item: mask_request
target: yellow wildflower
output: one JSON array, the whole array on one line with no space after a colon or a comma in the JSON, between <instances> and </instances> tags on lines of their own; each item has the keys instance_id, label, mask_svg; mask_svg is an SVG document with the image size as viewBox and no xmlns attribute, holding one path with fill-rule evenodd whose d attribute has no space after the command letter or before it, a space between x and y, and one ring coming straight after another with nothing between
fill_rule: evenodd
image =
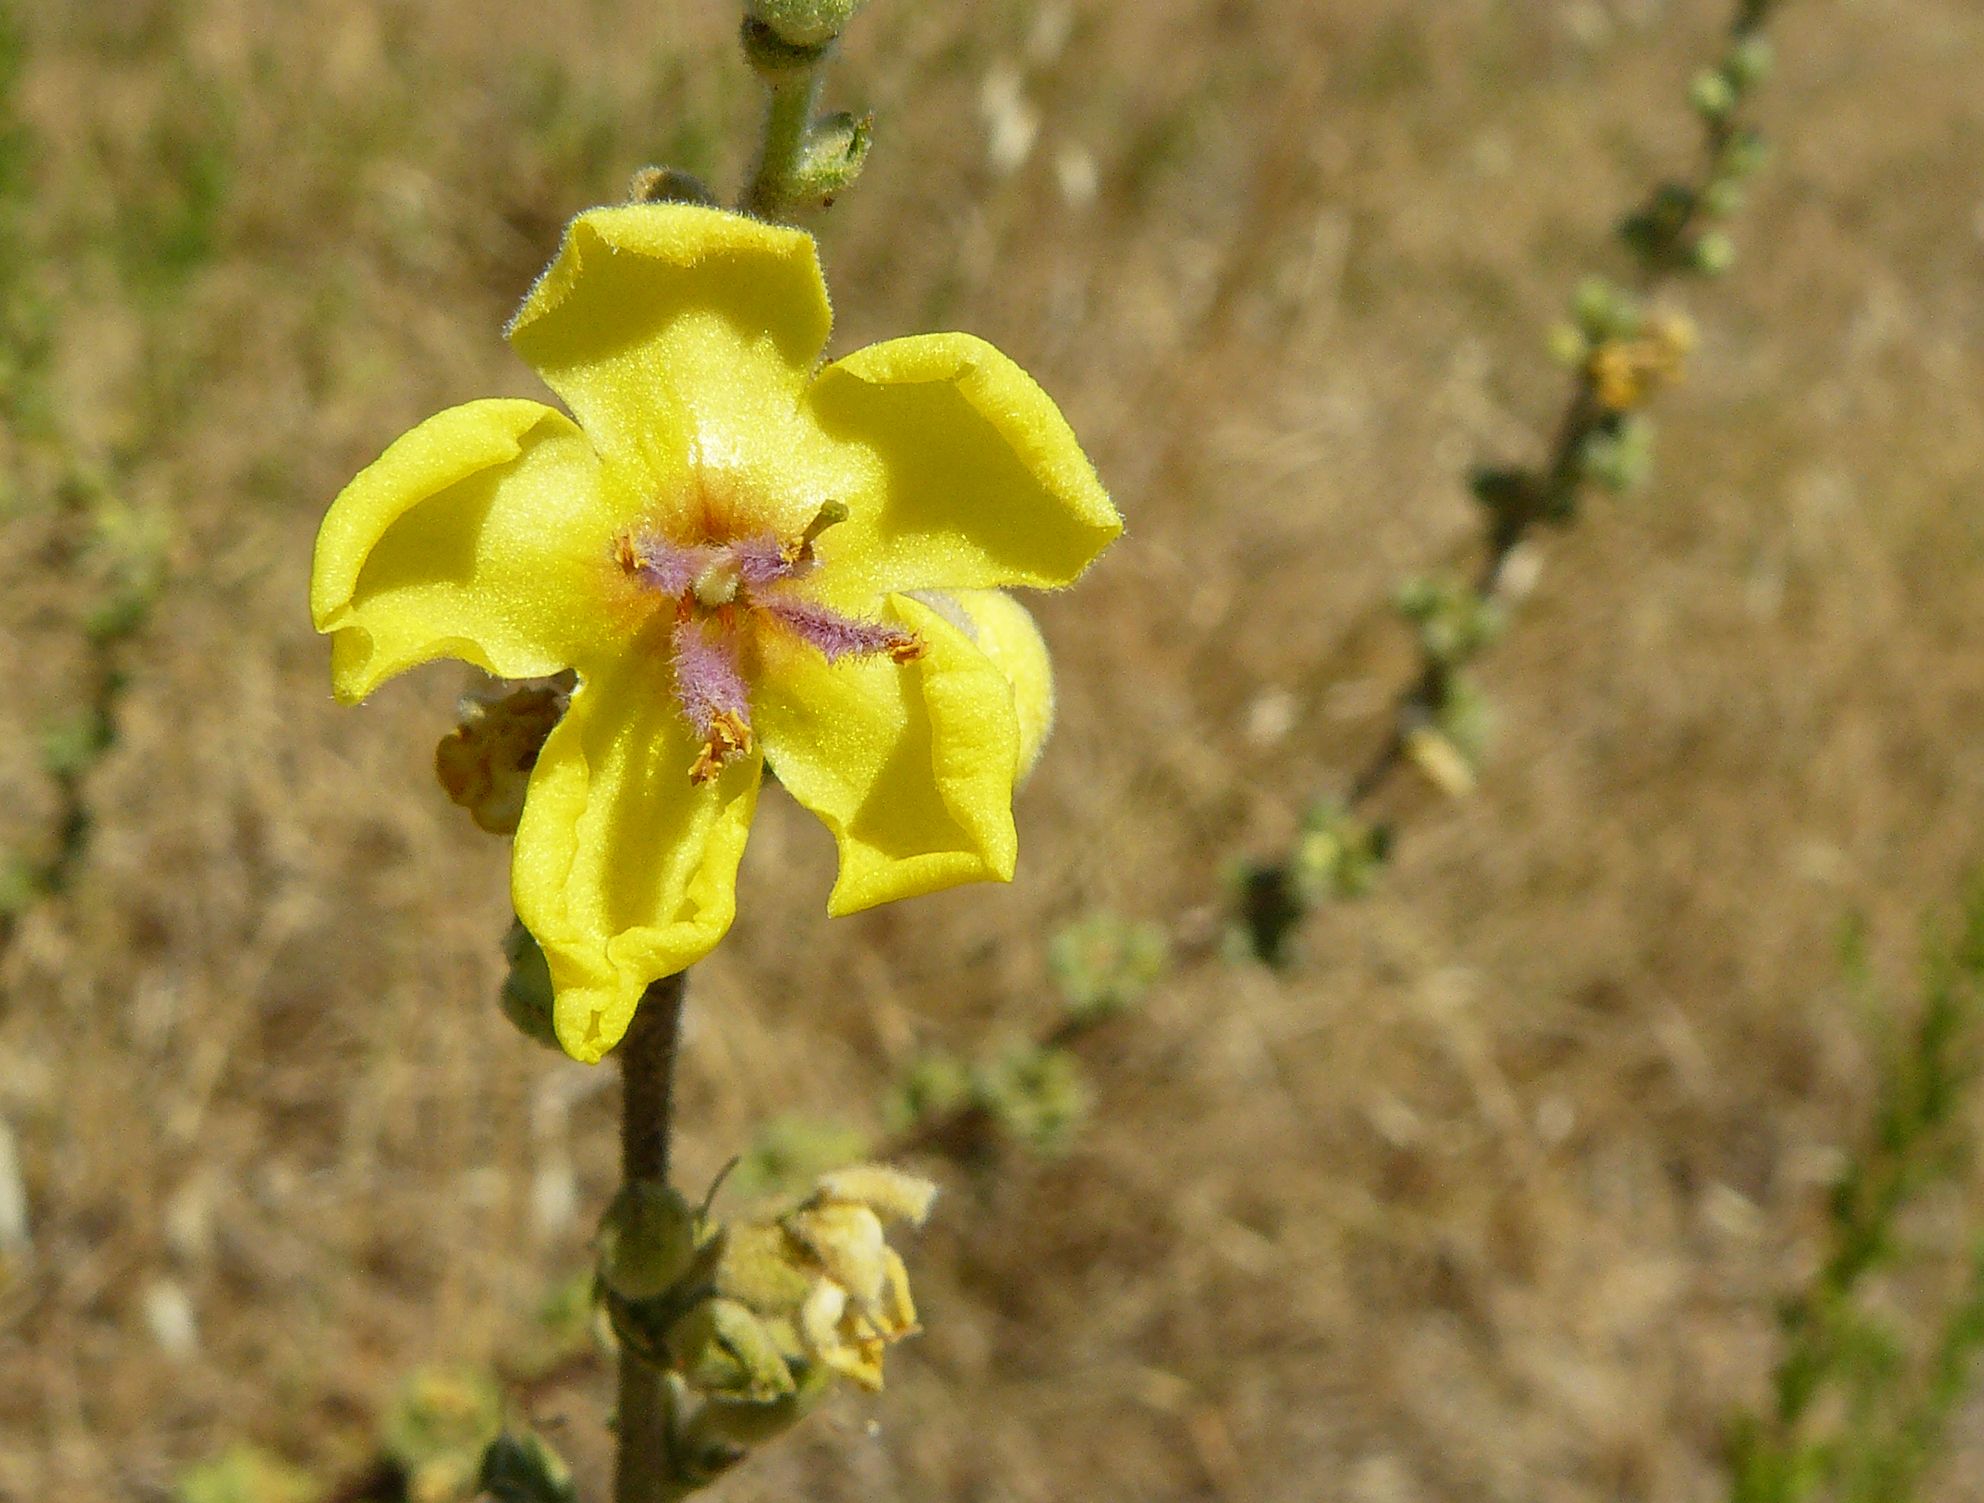
<instances>
[{"instance_id":1,"label":"yellow wildflower","mask_svg":"<svg viewBox=\"0 0 1984 1503\"><path fill-rule=\"evenodd\" d=\"M841 867L828 906L837 915L970 880L1009 880L1016 852L1010 798L1020 763L1022 714L1007 674L929 593L1068 585L1122 525L1060 412L1030 378L988 344L958 333L890 340L816 369L832 321L813 240L805 233L698 206L644 203L581 214L509 329L510 340L577 418L527 400L481 400L438 414L402 438L337 497L319 535L312 582L313 621L333 638L333 687L348 702L416 663L451 655L509 679L576 671L579 686L532 768L512 859L515 908L550 961L558 1038L575 1057L596 1061L622 1036L644 987L707 954L732 922L735 879L764 766L837 837ZM1041 723L1046 702L1035 692L1023 718Z\"/></svg>"}]
</instances>

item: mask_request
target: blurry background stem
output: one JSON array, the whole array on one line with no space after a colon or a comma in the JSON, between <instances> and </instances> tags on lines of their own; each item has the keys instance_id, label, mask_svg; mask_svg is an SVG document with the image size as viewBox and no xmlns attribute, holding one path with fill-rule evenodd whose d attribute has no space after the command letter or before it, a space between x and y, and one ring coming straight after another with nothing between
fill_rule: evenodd
<instances>
[{"instance_id":1,"label":"blurry background stem","mask_svg":"<svg viewBox=\"0 0 1984 1503\"><path fill-rule=\"evenodd\" d=\"M623 1079L622 1130L622 1174L624 1183L648 1180L666 1183L669 1174L674 1067L686 986L686 971L655 982L646 989L627 1033L616 1050ZM678 1495L671 1482L671 1397L666 1374L624 1346L621 1351L616 1419L615 1503L659 1503Z\"/></svg>"}]
</instances>

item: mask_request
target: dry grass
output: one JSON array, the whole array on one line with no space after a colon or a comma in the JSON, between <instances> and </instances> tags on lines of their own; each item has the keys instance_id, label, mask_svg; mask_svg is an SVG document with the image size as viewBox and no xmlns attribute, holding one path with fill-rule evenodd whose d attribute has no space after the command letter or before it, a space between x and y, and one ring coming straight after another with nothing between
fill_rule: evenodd
<instances>
[{"instance_id":1,"label":"dry grass","mask_svg":"<svg viewBox=\"0 0 1984 1503\"><path fill-rule=\"evenodd\" d=\"M962 1172L913 1260L929 1322L876 1404L847 1400L732 1480L728 1499L1714 1500L1722 1420L1769 1371L1769 1298L1810 1261L1816 1190L1866 1097L1868 1050L1831 958L1841 916L1865 910L1883 970L1905 973L1917 923L1981 854L1984 712L1980 241L1984 20L1970 0L1797 0L1765 111L1781 152L1741 230L1737 274L1695 298L1709 335L1692 382L1667 401L1657 483L1558 542L1528 612L1488 670L1502 731L1482 794L1464 806L1414 805L1401 860L1374 901L1325 915L1293 975L1196 966L1096 1063L1101 1114L1066 1159ZM23 926L0 993L0 1113L21 1146L34 1245L0 1289L0 1499L149 1497L228 1438L253 1437L328 1471L364 1452L379 1398L414 1363L502 1351L547 1282L576 1266L612 1169L610 1077L534 1051L495 1014L504 857L441 800L426 766L461 680L435 668L339 711L302 607L310 537L328 496L396 433L446 402L534 389L495 332L569 214L668 151L735 178L752 108L721 5L58 0L33 8L25 109L44 140L36 230L56 246L60 415L78 446L173 521L175 581L135 656L120 745L93 783L103 825L81 885ZM1062 399L1132 524L1079 600L1041 606L1063 677L1063 727L1023 806L1021 880L828 925L826 837L771 799L746 862L737 934L695 977L683 1172L700 1182L776 1111L872 1121L876 1093L923 1046L968 1046L1042 1018L1045 934L1090 904L1196 922L1227 858L1273 841L1366 750L1407 653L1402 632L1355 630L1397 576L1450 553L1475 522L1457 477L1470 458L1524 453L1559 392L1538 334L1640 186L1691 148L1680 92L1723 18L1719 0L1388 5L1376 0L1079 0L1065 50L1027 52L1039 5L874 3L836 77L884 123L872 172L821 228L847 347L889 332L962 325L996 339ZM47 523L25 515L0 534L0 621L9 673L0 834L28 839L47 803L24 742L73 672ZM203 150L227 165L212 245L161 266L172 175ZM1040 138L1016 174L993 174L978 99L989 70L1021 68ZM600 1388L580 1384L537 1414L583 1463L596 1464ZM173 1289L191 1304L198 1344L163 1351L148 1313ZM1085 152L1100 193L1070 201ZM1953 1464L1935 1498L1975 1497Z\"/></svg>"}]
</instances>

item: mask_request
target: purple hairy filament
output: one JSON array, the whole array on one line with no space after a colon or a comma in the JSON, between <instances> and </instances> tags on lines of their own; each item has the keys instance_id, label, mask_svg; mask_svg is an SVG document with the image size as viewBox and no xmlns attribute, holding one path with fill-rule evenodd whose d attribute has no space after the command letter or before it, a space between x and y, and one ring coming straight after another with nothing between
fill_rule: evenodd
<instances>
[{"instance_id":1,"label":"purple hairy filament","mask_svg":"<svg viewBox=\"0 0 1984 1503\"><path fill-rule=\"evenodd\" d=\"M801 595L792 588L815 567L813 545L820 532L845 517L845 509L830 503L799 538L787 541L765 532L723 542L680 543L648 531L626 534L615 543L616 562L637 584L674 604L671 664L674 692L683 715L703 744L689 775L696 785L714 780L729 761L749 753L754 745L748 686L743 675L745 632L776 632L812 647L828 661L885 654L903 665L923 657L927 646L917 635L899 627L856 619Z\"/></svg>"}]
</instances>

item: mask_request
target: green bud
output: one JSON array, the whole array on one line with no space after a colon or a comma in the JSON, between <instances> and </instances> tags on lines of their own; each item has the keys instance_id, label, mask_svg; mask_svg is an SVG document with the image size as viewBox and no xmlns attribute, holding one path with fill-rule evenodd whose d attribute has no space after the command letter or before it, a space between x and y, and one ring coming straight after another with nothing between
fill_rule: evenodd
<instances>
[{"instance_id":1,"label":"green bud","mask_svg":"<svg viewBox=\"0 0 1984 1503\"><path fill-rule=\"evenodd\" d=\"M1049 966L1070 1014L1087 1022L1122 1013L1135 1005L1167 968L1169 943L1163 927L1149 922L1136 923L1099 911L1061 929L1050 942Z\"/></svg>"},{"instance_id":2,"label":"green bud","mask_svg":"<svg viewBox=\"0 0 1984 1503\"><path fill-rule=\"evenodd\" d=\"M492 1441L483 1456L477 1485L498 1503L575 1503L578 1493L568 1468L552 1448L533 1431L518 1435L505 1432Z\"/></svg>"},{"instance_id":3,"label":"green bud","mask_svg":"<svg viewBox=\"0 0 1984 1503\"><path fill-rule=\"evenodd\" d=\"M788 1362L771 1330L751 1309L736 1300L717 1297L701 1300L670 1328L665 1342L678 1370L690 1387L702 1393L764 1404L795 1393L797 1387Z\"/></svg>"},{"instance_id":4,"label":"green bud","mask_svg":"<svg viewBox=\"0 0 1984 1503\"><path fill-rule=\"evenodd\" d=\"M85 616L84 632L95 643L112 643L131 636L141 629L149 615L156 591L148 586L142 585L116 589Z\"/></svg>"},{"instance_id":5,"label":"green bud","mask_svg":"<svg viewBox=\"0 0 1984 1503\"><path fill-rule=\"evenodd\" d=\"M1493 728L1492 710L1488 700L1470 676L1454 673L1443 683L1439 703L1434 712L1434 724L1439 733L1466 762L1471 769L1478 769L1488 750Z\"/></svg>"},{"instance_id":6,"label":"green bud","mask_svg":"<svg viewBox=\"0 0 1984 1503\"><path fill-rule=\"evenodd\" d=\"M1621 221L1618 233L1629 249L1647 265L1663 267L1671 263L1675 253L1675 240L1695 210L1695 192L1685 184L1667 183L1657 189L1645 207ZM1629 334L1636 331L1628 329L1619 332Z\"/></svg>"},{"instance_id":7,"label":"green bud","mask_svg":"<svg viewBox=\"0 0 1984 1503\"><path fill-rule=\"evenodd\" d=\"M1719 71L1706 70L1694 76L1689 89L1690 103L1697 113L1708 121L1724 120L1736 107L1738 93L1729 78Z\"/></svg>"},{"instance_id":8,"label":"green bud","mask_svg":"<svg viewBox=\"0 0 1984 1503\"><path fill-rule=\"evenodd\" d=\"M747 16L739 36L749 65L769 84L800 78L822 62L829 44L807 44L788 41L765 22Z\"/></svg>"},{"instance_id":9,"label":"green bud","mask_svg":"<svg viewBox=\"0 0 1984 1503\"><path fill-rule=\"evenodd\" d=\"M1723 148L1716 166L1717 178L1740 182L1752 176L1768 163L1770 152L1769 144L1759 132L1742 131L1733 135Z\"/></svg>"},{"instance_id":10,"label":"green bud","mask_svg":"<svg viewBox=\"0 0 1984 1503\"><path fill-rule=\"evenodd\" d=\"M1552 324L1546 337L1546 348L1553 361L1566 367L1577 367L1589 357L1591 345L1582 330L1574 322L1560 321Z\"/></svg>"},{"instance_id":11,"label":"green bud","mask_svg":"<svg viewBox=\"0 0 1984 1503\"><path fill-rule=\"evenodd\" d=\"M1635 413L1622 416L1588 436L1580 451L1581 471L1587 478L1616 494L1627 494L1642 485L1650 473L1653 459L1653 426L1644 415Z\"/></svg>"},{"instance_id":12,"label":"green bud","mask_svg":"<svg viewBox=\"0 0 1984 1503\"><path fill-rule=\"evenodd\" d=\"M1573 297L1572 316L1577 326L1591 343L1631 336L1638 331L1641 315L1637 300L1629 293L1602 276L1590 276L1580 282Z\"/></svg>"},{"instance_id":13,"label":"green bud","mask_svg":"<svg viewBox=\"0 0 1984 1503\"><path fill-rule=\"evenodd\" d=\"M692 1440L717 1441L728 1447L747 1448L761 1445L785 1433L833 1389L831 1371L817 1365L808 1368L793 1392L767 1403L720 1398L707 1400L685 1431Z\"/></svg>"},{"instance_id":14,"label":"green bud","mask_svg":"<svg viewBox=\"0 0 1984 1503\"><path fill-rule=\"evenodd\" d=\"M750 20L765 27L785 43L795 47L824 47L836 40L864 0L746 0L745 11Z\"/></svg>"},{"instance_id":15,"label":"green bud","mask_svg":"<svg viewBox=\"0 0 1984 1503\"><path fill-rule=\"evenodd\" d=\"M1733 265L1736 253L1734 244L1728 235L1720 231L1711 230L1698 237L1690 252L1689 262L1692 269L1704 276L1719 276L1725 274Z\"/></svg>"},{"instance_id":16,"label":"green bud","mask_svg":"<svg viewBox=\"0 0 1984 1503\"><path fill-rule=\"evenodd\" d=\"M1449 576L1408 578L1396 591L1395 602L1400 612L1417 626L1423 652L1435 664L1456 665L1471 659L1498 637L1504 626L1504 614L1495 602L1483 599L1465 581Z\"/></svg>"},{"instance_id":17,"label":"green bud","mask_svg":"<svg viewBox=\"0 0 1984 1503\"><path fill-rule=\"evenodd\" d=\"M598 1269L603 1284L621 1299L637 1302L657 1298L673 1288L693 1264L696 1251L696 1215L684 1198L672 1187L657 1180L636 1180L623 1185L603 1218L598 1235Z\"/></svg>"},{"instance_id":18,"label":"green bud","mask_svg":"<svg viewBox=\"0 0 1984 1503\"><path fill-rule=\"evenodd\" d=\"M553 1023L553 988L547 960L537 942L520 921L514 921L504 941L504 953L510 969L500 989L499 999L504 1015L526 1036L547 1047L559 1048Z\"/></svg>"},{"instance_id":19,"label":"green bud","mask_svg":"<svg viewBox=\"0 0 1984 1503\"><path fill-rule=\"evenodd\" d=\"M858 178L867 160L873 137L873 116L857 118L843 111L823 118L812 126L804 151L783 188L794 201L823 205L829 204Z\"/></svg>"},{"instance_id":20,"label":"green bud","mask_svg":"<svg viewBox=\"0 0 1984 1503\"><path fill-rule=\"evenodd\" d=\"M1765 81L1772 71L1774 64L1774 53L1769 39L1760 35L1750 35L1737 42L1731 49L1724 63L1724 71L1730 83L1739 91L1746 91Z\"/></svg>"},{"instance_id":21,"label":"green bud","mask_svg":"<svg viewBox=\"0 0 1984 1503\"><path fill-rule=\"evenodd\" d=\"M1365 823L1331 800L1311 809L1295 847L1291 863L1294 879L1307 907L1329 900L1352 900L1366 895L1371 890L1376 874L1390 856L1390 829Z\"/></svg>"}]
</instances>

